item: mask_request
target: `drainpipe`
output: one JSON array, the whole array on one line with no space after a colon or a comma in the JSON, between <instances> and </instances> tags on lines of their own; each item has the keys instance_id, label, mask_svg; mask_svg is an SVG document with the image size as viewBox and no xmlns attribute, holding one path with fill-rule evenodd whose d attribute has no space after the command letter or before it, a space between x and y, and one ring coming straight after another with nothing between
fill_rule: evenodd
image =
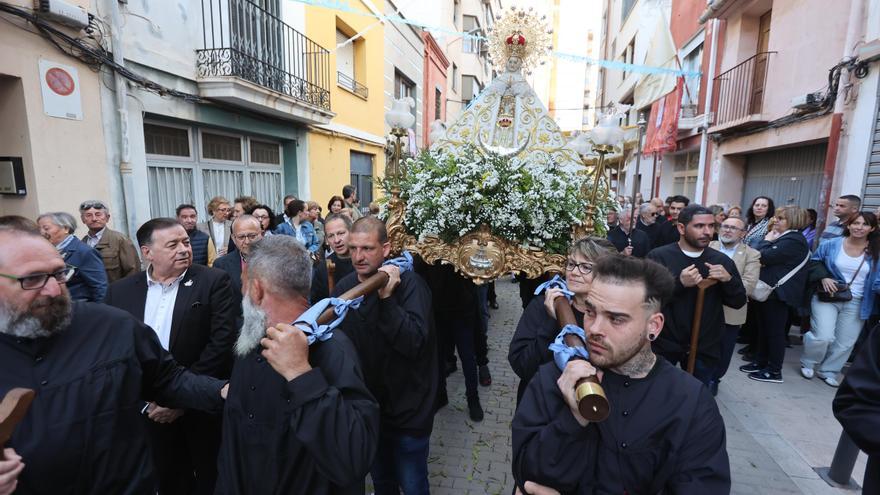
<instances>
[{"instance_id":1,"label":"drainpipe","mask_svg":"<svg viewBox=\"0 0 880 495\"><path fill-rule=\"evenodd\" d=\"M840 146L841 131L843 124L843 117L845 93L842 89L846 87L850 80L849 70L844 70L840 77L836 99L834 105L822 182L819 199L819 207L817 223L817 230L820 234L824 229L827 219L832 188ZM863 38L865 25L864 14L864 0L852 0L842 58L844 60L852 57L852 51L856 43Z\"/></svg>"},{"instance_id":2,"label":"drainpipe","mask_svg":"<svg viewBox=\"0 0 880 495\"><path fill-rule=\"evenodd\" d=\"M707 88L703 114L705 120L701 136L697 178L696 182L694 203L702 203L704 199L704 186L706 171L708 152L708 129L710 125L710 118L711 113L714 89L714 81L717 55L718 29L719 20L712 18L711 27L711 41L709 65L707 77Z\"/></svg>"},{"instance_id":3,"label":"drainpipe","mask_svg":"<svg viewBox=\"0 0 880 495\"><path fill-rule=\"evenodd\" d=\"M134 214L133 176L130 160L130 146L127 104L128 93L126 79L114 70L114 86L119 136L119 173L122 185L122 215L125 225L119 227L128 234L130 239L136 239L136 220ZM117 0L108 0L110 14L112 55L114 62L120 66L124 66L121 17Z\"/></svg>"}]
</instances>

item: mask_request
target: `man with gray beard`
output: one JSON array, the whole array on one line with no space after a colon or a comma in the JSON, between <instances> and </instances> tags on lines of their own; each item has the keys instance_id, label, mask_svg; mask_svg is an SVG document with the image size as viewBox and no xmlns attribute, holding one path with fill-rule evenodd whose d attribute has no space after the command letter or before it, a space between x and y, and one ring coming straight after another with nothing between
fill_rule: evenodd
<instances>
[{"instance_id":1,"label":"man with gray beard","mask_svg":"<svg viewBox=\"0 0 880 495\"><path fill-rule=\"evenodd\" d=\"M160 344L155 332L122 310L99 304L71 300L65 284L76 268L66 265L56 249L30 226L0 216L0 398L16 386L36 390L36 397L23 421L18 426L5 451L8 461L0 462L0 493L67 493L90 494L123 493L155 493L157 485L141 412L142 401L156 401L169 406L219 412L225 392L224 381L192 374L177 365Z\"/></svg>"},{"instance_id":2,"label":"man with gray beard","mask_svg":"<svg viewBox=\"0 0 880 495\"><path fill-rule=\"evenodd\" d=\"M236 355L223 422L223 436L218 462L217 494L279 493L326 494L364 494L364 478L372 463L377 444L379 417L378 406L365 385L357 356L352 345L342 332L335 332L330 339L316 341L310 347L305 333L288 323L296 321L308 308L312 262L306 249L293 236L269 236L251 245L247 273L243 283L243 325L234 349Z\"/></svg>"}]
</instances>

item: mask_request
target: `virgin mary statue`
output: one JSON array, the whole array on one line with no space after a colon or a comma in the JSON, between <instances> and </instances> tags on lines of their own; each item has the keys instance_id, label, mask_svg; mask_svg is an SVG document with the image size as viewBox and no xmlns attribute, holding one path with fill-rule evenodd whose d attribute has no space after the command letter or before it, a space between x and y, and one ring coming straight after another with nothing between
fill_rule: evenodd
<instances>
[{"instance_id":1,"label":"virgin mary statue","mask_svg":"<svg viewBox=\"0 0 880 495\"><path fill-rule=\"evenodd\" d=\"M489 36L489 51L499 73L448 128L443 136L432 145L432 149L454 153L469 143L486 152L518 157L533 162L548 163L550 159L579 167L580 161L570 149L565 149L566 142L558 127L522 73L537 64L549 51L551 30L547 29L545 21L530 10L511 8L498 20Z\"/></svg>"}]
</instances>

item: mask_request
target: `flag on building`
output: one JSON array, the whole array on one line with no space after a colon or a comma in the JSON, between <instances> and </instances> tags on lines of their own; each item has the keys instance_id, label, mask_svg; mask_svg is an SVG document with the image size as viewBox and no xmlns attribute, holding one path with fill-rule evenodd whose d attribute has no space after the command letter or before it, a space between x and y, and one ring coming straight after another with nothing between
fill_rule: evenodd
<instances>
[{"instance_id":1,"label":"flag on building","mask_svg":"<svg viewBox=\"0 0 880 495\"><path fill-rule=\"evenodd\" d=\"M679 76L673 90L664 97L652 104L646 132L646 139L642 154L649 155L655 152L664 152L675 151L677 146L678 123L681 110L681 104L684 78Z\"/></svg>"},{"instance_id":2,"label":"flag on building","mask_svg":"<svg viewBox=\"0 0 880 495\"><path fill-rule=\"evenodd\" d=\"M670 29L664 15L658 13L656 17L657 21L644 62L645 66L669 69L669 71L660 72L643 75L634 88L634 108L641 109L671 92L676 86L678 76L673 71L678 70L677 53Z\"/></svg>"}]
</instances>

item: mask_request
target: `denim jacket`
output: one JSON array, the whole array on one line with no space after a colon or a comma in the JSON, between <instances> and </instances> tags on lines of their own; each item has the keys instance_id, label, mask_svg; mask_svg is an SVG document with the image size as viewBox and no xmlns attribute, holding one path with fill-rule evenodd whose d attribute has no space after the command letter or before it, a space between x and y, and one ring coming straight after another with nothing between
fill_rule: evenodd
<instances>
[{"instance_id":1,"label":"denim jacket","mask_svg":"<svg viewBox=\"0 0 880 495\"><path fill-rule=\"evenodd\" d=\"M880 281L877 276L876 262L871 257L867 257L862 268L864 270L866 266L868 271L865 283L865 287L860 310L860 319L866 320L876 311L876 295L880 288ZM826 267L837 281L843 283L847 283L850 281L844 278L840 270L836 267L835 262L843 246L844 237L838 237L823 240L813 255L811 260L822 261Z\"/></svg>"},{"instance_id":2,"label":"denim jacket","mask_svg":"<svg viewBox=\"0 0 880 495\"><path fill-rule=\"evenodd\" d=\"M309 252L317 252L320 245L317 238L313 225L307 221L300 222L300 229L302 237L305 239L305 246ZM281 224L275 229L275 233L285 235L296 237L295 228L289 221Z\"/></svg>"}]
</instances>

